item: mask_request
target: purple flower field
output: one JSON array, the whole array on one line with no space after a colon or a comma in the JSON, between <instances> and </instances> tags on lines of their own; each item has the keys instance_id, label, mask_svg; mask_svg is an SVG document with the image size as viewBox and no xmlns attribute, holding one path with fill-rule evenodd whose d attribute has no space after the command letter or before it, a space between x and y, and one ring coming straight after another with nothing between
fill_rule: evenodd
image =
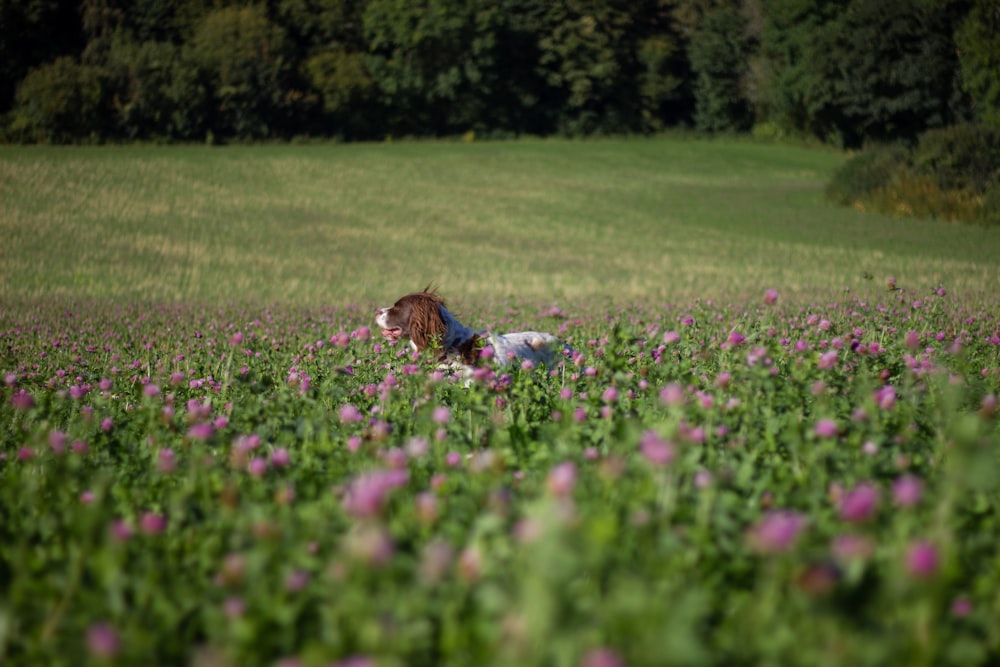
<instances>
[{"instance_id":1,"label":"purple flower field","mask_svg":"<svg viewBox=\"0 0 1000 667\"><path fill-rule=\"evenodd\" d=\"M1000 456L1000 303L968 302L941 289L918 296L892 289L869 299L790 303L774 288L746 302L632 305L608 313L584 304L493 303L465 316L500 330L539 329L555 332L574 348L556 368L485 364L468 377L453 375L378 337L369 307L111 305L105 302L23 301L0 311L0 663L32 665L557 665L561 666L994 664L1000 660Z\"/></svg>"}]
</instances>

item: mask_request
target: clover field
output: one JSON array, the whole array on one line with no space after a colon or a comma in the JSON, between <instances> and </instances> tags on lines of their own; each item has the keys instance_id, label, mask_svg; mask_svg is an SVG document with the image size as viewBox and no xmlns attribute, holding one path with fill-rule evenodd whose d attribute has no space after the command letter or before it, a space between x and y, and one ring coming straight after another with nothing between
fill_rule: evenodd
<instances>
[{"instance_id":1,"label":"clover field","mask_svg":"<svg viewBox=\"0 0 1000 667\"><path fill-rule=\"evenodd\" d=\"M558 368L486 367L469 378L452 376L373 336L367 310L344 308L147 306L49 302L6 310L1 319L3 449L0 455L0 655L6 664L92 664L341 665L988 664L1000 656L995 630L1000 604L997 467L1000 324L997 308L968 308L941 289L918 298L889 291L877 299L790 305L774 290L741 304L708 302L596 312L510 302L490 306L504 328L548 327L574 348Z\"/></svg>"},{"instance_id":2,"label":"clover field","mask_svg":"<svg viewBox=\"0 0 1000 667\"><path fill-rule=\"evenodd\" d=\"M772 665L987 665L1000 663L1000 304L997 230L876 216L823 204L822 186L842 155L802 148L661 138L646 141L445 143L352 146L0 148L0 655L1 665L149 665L325 667ZM538 329L558 333L572 348L556 368L488 367L456 376L379 337L372 310L434 280L463 323L503 331Z\"/></svg>"}]
</instances>

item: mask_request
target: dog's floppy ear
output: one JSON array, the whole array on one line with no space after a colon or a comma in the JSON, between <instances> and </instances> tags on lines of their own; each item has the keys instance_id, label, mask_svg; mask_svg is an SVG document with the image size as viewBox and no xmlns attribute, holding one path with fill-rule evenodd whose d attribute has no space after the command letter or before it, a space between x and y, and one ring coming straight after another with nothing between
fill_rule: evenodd
<instances>
[{"instance_id":1,"label":"dog's floppy ear","mask_svg":"<svg viewBox=\"0 0 1000 667\"><path fill-rule=\"evenodd\" d=\"M433 346L435 339L441 340L446 333L446 326L440 312L441 299L435 295L427 293L423 298L414 299L412 304L409 322L409 336L420 352Z\"/></svg>"}]
</instances>

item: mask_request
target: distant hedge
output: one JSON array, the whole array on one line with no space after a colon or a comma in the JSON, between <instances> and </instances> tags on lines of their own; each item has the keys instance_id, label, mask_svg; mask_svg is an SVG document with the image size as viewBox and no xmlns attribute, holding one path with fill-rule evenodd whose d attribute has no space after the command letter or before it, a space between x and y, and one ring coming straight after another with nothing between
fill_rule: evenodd
<instances>
[{"instance_id":1,"label":"distant hedge","mask_svg":"<svg viewBox=\"0 0 1000 667\"><path fill-rule=\"evenodd\" d=\"M1000 128L978 124L963 124L952 127L927 131L913 147L897 146L880 146L867 149L846 162L834 175L826 190L828 199L841 205L851 205L894 215L930 217L953 221L958 220L1000 225Z\"/></svg>"}]
</instances>

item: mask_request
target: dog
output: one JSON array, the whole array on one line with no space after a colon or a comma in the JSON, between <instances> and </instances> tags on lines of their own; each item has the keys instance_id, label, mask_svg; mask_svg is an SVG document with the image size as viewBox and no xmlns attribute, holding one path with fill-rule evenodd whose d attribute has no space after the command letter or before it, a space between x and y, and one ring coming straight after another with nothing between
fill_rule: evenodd
<instances>
[{"instance_id":1,"label":"dog","mask_svg":"<svg viewBox=\"0 0 1000 667\"><path fill-rule=\"evenodd\" d=\"M482 358L491 358L501 366L519 360L526 360L551 367L571 352L554 334L533 331L498 334L490 332L478 332L461 323L447 308L442 297L428 287L423 290L403 296L390 307L377 308L375 315L375 322L386 339L397 341L407 338L414 350L421 354L429 352L436 354L439 362L457 361L466 366L475 366Z\"/></svg>"}]
</instances>

